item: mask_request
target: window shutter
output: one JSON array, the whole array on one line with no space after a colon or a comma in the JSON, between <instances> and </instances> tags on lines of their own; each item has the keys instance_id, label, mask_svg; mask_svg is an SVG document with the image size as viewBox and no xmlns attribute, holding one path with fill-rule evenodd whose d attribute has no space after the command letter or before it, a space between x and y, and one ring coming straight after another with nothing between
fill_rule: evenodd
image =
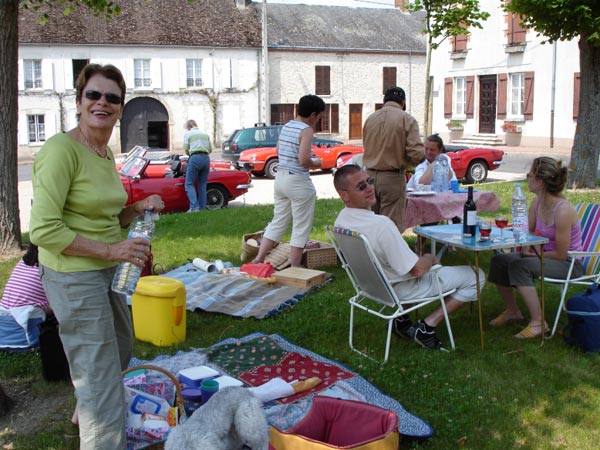
<instances>
[{"instance_id":1,"label":"window shutter","mask_svg":"<svg viewBox=\"0 0 600 450\"><path fill-rule=\"evenodd\" d=\"M508 74L502 73L498 75L498 79L497 102L497 118L502 119L506 118L507 112L507 84Z\"/></svg>"},{"instance_id":2,"label":"window shutter","mask_svg":"<svg viewBox=\"0 0 600 450\"><path fill-rule=\"evenodd\" d=\"M507 18L508 25L507 36L507 45L522 43L526 41L527 28L523 27L521 23L521 18L519 15L512 13L508 13Z\"/></svg>"},{"instance_id":3,"label":"window shutter","mask_svg":"<svg viewBox=\"0 0 600 450\"><path fill-rule=\"evenodd\" d=\"M467 48L468 35L464 34L460 35L455 36L454 42L454 46L453 51L465 51Z\"/></svg>"},{"instance_id":4,"label":"window shutter","mask_svg":"<svg viewBox=\"0 0 600 450\"><path fill-rule=\"evenodd\" d=\"M330 66L315 66L315 89L317 95L330 95Z\"/></svg>"},{"instance_id":5,"label":"window shutter","mask_svg":"<svg viewBox=\"0 0 600 450\"><path fill-rule=\"evenodd\" d=\"M397 71L396 67L383 67L383 95L387 89L397 86Z\"/></svg>"},{"instance_id":6,"label":"window shutter","mask_svg":"<svg viewBox=\"0 0 600 450\"><path fill-rule=\"evenodd\" d=\"M578 119L579 114L580 92L580 72L576 72L575 74L574 72L574 81L573 104L573 119Z\"/></svg>"},{"instance_id":7,"label":"window shutter","mask_svg":"<svg viewBox=\"0 0 600 450\"><path fill-rule=\"evenodd\" d=\"M330 132L333 133L339 133L339 105L337 104L332 104L330 105L331 117L331 123Z\"/></svg>"},{"instance_id":8,"label":"window shutter","mask_svg":"<svg viewBox=\"0 0 600 450\"><path fill-rule=\"evenodd\" d=\"M474 76L467 76L466 79L466 118L474 118Z\"/></svg>"},{"instance_id":9,"label":"window shutter","mask_svg":"<svg viewBox=\"0 0 600 450\"><path fill-rule=\"evenodd\" d=\"M534 72L525 72L525 105L524 114L525 120L533 120L534 98Z\"/></svg>"},{"instance_id":10,"label":"window shutter","mask_svg":"<svg viewBox=\"0 0 600 450\"><path fill-rule=\"evenodd\" d=\"M521 23L521 18L517 15L513 15L513 43L522 43L526 42L527 28L523 27Z\"/></svg>"},{"instance_id":11,"label":"window shutter","mask_svg":"<svg viewBox=\"0 0 600 450\"><path fill-rule=\"evenodd\" d=\"M445 78L444 97L444 118L448 118L452 117L452 105L453 83L453 78Z\"/></svg>"}]
</instances>

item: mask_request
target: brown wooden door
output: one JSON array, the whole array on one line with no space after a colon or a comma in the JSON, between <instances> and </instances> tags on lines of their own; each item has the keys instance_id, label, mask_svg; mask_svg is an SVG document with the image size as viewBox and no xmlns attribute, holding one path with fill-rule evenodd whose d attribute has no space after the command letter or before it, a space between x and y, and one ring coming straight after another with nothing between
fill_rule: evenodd
<instances>
[{"instance_id":1,"label":"brown wooden door","mask_svg":"<svg viewBox=\"0 0 600 450\"><path fill-rule=\"evenodd\" d=\"M349 104L349 139L353 140L358 139L362 139L362 104Z\"/></svg>"},{"instance_id":2,"label":"brown wooden door","mask_svg":"<svg viewBox=\"0 0 600 450\"><path fill-rule=\"evenodd\" d=\"M496 101L497 89L497 82L496 75L489 76L479 76L480 84L479 119L479 133L488 133L495 134Z\"/></svg>"}]
</instances>

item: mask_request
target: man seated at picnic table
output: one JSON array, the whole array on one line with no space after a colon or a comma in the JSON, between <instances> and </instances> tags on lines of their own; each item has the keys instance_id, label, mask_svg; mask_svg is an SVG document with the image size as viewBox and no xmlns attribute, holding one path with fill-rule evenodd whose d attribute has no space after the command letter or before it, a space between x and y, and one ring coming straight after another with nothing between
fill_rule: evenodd
<instances>
[{"instance_id":1,"label":"man seated at picnic table","mask_svg":"<svg viewBox=\"0 0 600 450\"><path fill-rule=\"evenodd\" d=\"M402 299L421 298L438 294L434 276L429 271L434 264L439 264L439 260L431 254L417 256L410 248L393 222L386 216L373 214L371 207L375 202L374 180L367 172L354 165L346 165L337 170L334 177L334 185L345 206L339 214L334 226L360 232L366 236L377 258L393 285L394 289ZM445 298L446 307L449 314L462 307L465 302L475 301L477 297L476 279L474 271L468 266L449 266L440 268L438 273L442 291L457 290ZM402 316L394 319L393 330L398 336L411 339L423 347L438 350L445 350L435 333L436 326L444 319L443 310L440 306L425 318L413 324L408 316ZM399 280L409 273L417 278L394 283L394 280ZM483 271L479 269L480 288L485 282Z\"/></svg>"},{"instance_id":2,"label":"man seated at picnic table","mask_svg":"<svg viewBox=\"0 0 600 450\"><path fill-rule=\"evenodd\" d=\"M434 160L441 155L442 158L446 158L448 163L449 173L448 181L457 181L456 175L451 166L451 160L445 153L445 149L443 141L438 134L433 134L427 138L424 145L425 147L425 160L416 166L413 176L410 179L407 184L407 188L416 189L418 184L425 185L432 185Z\"/></svg>"}]
</instances>

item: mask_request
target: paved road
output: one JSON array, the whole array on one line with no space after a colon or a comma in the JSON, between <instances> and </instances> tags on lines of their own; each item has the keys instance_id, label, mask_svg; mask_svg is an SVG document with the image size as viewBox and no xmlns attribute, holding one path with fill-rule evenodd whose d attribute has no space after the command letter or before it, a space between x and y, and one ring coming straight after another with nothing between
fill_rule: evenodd
<instances>
[{"instance_id":1,"label":"paved road","mask_svg":"<svg viewBox=\"0 0 600 450\"><path fill-rule=\"evenodd\" d=\"M488 182L501 181L511 181L522 180L528 170L531 159L543 153L541 149L509 149L505 150L506 154L504 158L505 164L488 174ZM29 227L29 215L32 198L31 179L31 164L20 164L18 169L19 201L21 224L22 231L27 231ZM241 207L246 205L273 204L273 181L263 178L253 178L252 182L255 186L246 194L230 203L230 207ZM317 192L317 198L336 198L337 194L333 188L332 175L328 173L317 172L311 176ZM554 152L553 156L568 162L570 154ZM216 154L212 157L216 159L220 156Z\"/></svg>"}]
</instances>

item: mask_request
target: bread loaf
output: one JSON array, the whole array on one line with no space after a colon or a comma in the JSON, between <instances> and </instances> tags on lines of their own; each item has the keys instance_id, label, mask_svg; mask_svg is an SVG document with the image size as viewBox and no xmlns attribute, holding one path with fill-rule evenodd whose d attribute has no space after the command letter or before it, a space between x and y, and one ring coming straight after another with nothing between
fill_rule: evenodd
<instances>
[{"instance_id":1,"label":"bread loaf","mask_svg":"<svg viewBox=\"0 0 600 450\"><path fill-rule=\"evenodd\" d=\"M292 389L293 388L295 393L303 392L312 388L320 384L323 381L318 377L312 377L305 380L297 382L292 385Z\"/></svg>"}]
</instances>

